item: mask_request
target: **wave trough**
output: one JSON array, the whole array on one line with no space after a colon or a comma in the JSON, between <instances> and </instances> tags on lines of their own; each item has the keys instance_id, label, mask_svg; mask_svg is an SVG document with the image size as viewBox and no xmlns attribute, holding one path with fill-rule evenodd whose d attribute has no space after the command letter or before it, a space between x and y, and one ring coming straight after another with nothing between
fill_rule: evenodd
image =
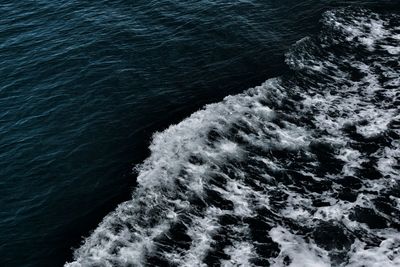
<instances>
[{"instance_id":1,"label":"wave trough","mask_svg":"<svg viewBox=\"0 0 400 267\"><path fill-rule=\"evenodd\" d=\"M400 90L399 60L400 48L400 16L392 14L379 14L363 9L340 9L324 13L320 35L299 40L286 55L286 61L293 71L290 75L268 80L263 84L238 95L226 97L222 102L208 105L180 123L154 135L150 149L152 154L138 168L138 185L131 200L123 203L102 222L75 252L73 262L67 263L68 267L91 266L350 266L400 266L400 142Z\"/></svg>"}]
</instances>

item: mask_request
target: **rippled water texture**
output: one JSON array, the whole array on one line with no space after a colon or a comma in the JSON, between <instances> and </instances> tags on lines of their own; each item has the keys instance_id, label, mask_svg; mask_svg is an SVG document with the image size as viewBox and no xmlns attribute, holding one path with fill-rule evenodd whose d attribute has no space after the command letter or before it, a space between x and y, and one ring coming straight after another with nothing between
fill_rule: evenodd
<instances>
[{"instance_id":1,"label":"rippled water texture","mask_svg":"<svg viewBox=\"0 0 400 267\"><path fill-rule=\"evenodd\" d=\"M329 11L323 15L321 32L316 37L300 39L286 55L286 61L294 73L282 77L268 80L262 85L235 96L229 96L219 103L210 105L181 122L154 136L150 155L139 168L138 185L133 194L133 199L123 203L107 217L75 253L75 261L66 265L70 267L89 266L331 266L400 266L400 260L400 108L400 78L399 65L400 43L400 16L396 14L378 14L369 10L348 8Z\"/></svg>"},{"instance_id":2,"label":"rippled water texture","mask_svg":"<svg viewBox=\"0 0 400 267\"><path fill-rule=\"evenodd\" d=\"M59 266L66 262L68 266L198 266L202 264L229 266L286 266L362 266L398 266L399 262L399 80L399 4L382 1L359 1L371 9L337 9L358 2L308 1L119 1L2 1L0 7L0 266ZM271 77L263 85L208 106L179 123L183 119L207 103L220 101L226 95L234 95ZM131 175L131 167L145 160L134 170L138 175ZM155 135L148 151L150 137L155 130L161 132Z\"/></svg>"}]
</instances>

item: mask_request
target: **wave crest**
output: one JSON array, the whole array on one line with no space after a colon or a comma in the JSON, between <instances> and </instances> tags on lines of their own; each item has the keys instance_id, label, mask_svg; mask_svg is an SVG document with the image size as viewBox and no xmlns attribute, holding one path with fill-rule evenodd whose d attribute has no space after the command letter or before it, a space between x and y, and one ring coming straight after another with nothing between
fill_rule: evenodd
<instances>
[{"instance_id":1,"label":"wave crest","mask_svg":"<svg viewBox=\"0 0 400 267\"><path fill-rule=\"evenodd\" d=\"M341 9L324 13L320 36L300 40L287 54L287 62L294 72L291 76L272 79L239 95L229 96L219 103L208 105L180 123L154 135L150 149L152 154L138 169L138 186L133 193L132 200L123 203L103 221L76 251L74 261L65 266L204 266L208 265L235 266L357 266L374 265L396 266L400 265L400 199L399 168L400 148L399 77L398 64L400 21L397 15L377 14L367 10Z\"/></svg>"}]
</instances>

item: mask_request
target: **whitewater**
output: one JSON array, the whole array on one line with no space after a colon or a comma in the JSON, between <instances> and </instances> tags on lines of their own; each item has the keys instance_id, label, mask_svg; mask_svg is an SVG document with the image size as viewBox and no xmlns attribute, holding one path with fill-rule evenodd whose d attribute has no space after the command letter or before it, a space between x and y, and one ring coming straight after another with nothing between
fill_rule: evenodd
<instances>
[{"instance_id":1,"label":"whitewater","mask_svg":"<svg viewBox=\"0 0 400 267\"><path fill-rule=\"evenodd\" d=\"M351 267L372 266L400 266L400 68L399 64L400 44L400 16L396 14L378 14L366 9L346 8L326 12L321 20L321 29L318 35L301 39L286 53L286 62L291 68L291 74L268 80L263 84L237 95L226 97L222 102L208 105L180 123L154 135L150 148L151 154L141 165L136 167L138 184L130 200L120 204L117 209L108 215L74 253L74 260L64 266L70 267L91 266L282 266L303 267L347 266Z\"/></svg>"}]
</instances>

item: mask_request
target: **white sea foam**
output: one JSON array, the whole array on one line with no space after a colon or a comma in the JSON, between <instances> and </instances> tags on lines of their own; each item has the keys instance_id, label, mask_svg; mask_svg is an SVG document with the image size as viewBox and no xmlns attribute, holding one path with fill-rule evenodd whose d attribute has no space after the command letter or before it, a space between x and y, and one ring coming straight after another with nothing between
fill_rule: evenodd
<instances>
[{"instance_id":1,"label":"white sea foam","mask_svg":"<svg viewBox=\"0 0 400 267\"><path fill-rule=\"evenodd\" d=\"M327 267L331 266L327 251L324 250L313 244L308 243L302 238L291 233L288 230L281 227L276 227L278 228L273 228L270 232L271 237L275 242L279 244L281 251L278 257L272 260L271 266L276 267L282 266L299 267ZM285 264L285 259L289 259L288 265L286 262Z\"/></svg>"},{"instance_id":2,"label":"white sea foam","mask_svg":"<svg viewBox=\"0 0 400 267\"><path fill-rule=\"evenodd\" d=\"M357 241L352 245L351 252L351 257L349 261L348 267L361 267L365 266L374 267L383 267L381 266L390 267L395 267L400 266L400 239L396 238L389 238L381 242L378 247L367 248L366 244L361 242Z\"/></svg>"},{"instance_id":3,"label":"white sea foam","mask_svg":"<svg viewBox=\"0 0 400 267\"><path fill-rule=\"evenodd\" d=\"M399 19L390 15L380 15L364 10L344 10L326 12L322 21L324 30L317 39L305 38L298 42L287 55L287 62L297 76L271 79L261 85L234 96L229 96L219 103L208 105L180 123L154 135L150 148L152 154L138 168L138 183L131 200L120 204L114 212L110 213L75 252L74 261L65 265L69 267L92 266L161 266L165 265L190 266L205 266L209 265L236 266L264 265L301 267L350 266L399 266L399 233L396 225L400 224L399 171L400 148L399 139L399 71L389 62L399 60L395 56L400 41L389 21ZM357 58L354 49L364 55ZM345 46L345 52L335 47Z\"/></svg>"},{"instance_id":4,"label":"white sea foam","mask_svg":"<svg viewBox=\"0 0 400 267\"><path fill-rule=\"evenodd\" d=\"M222 260L221 262L221 266L223 267L238 266L250 266L251 264L251 259L256 257L256 254L254 253L254 249L253 245L247 242L237 242L232 246L228 247L224 250L226 254L230 256L230 260Z\"/></svg>"}]
</instances>

